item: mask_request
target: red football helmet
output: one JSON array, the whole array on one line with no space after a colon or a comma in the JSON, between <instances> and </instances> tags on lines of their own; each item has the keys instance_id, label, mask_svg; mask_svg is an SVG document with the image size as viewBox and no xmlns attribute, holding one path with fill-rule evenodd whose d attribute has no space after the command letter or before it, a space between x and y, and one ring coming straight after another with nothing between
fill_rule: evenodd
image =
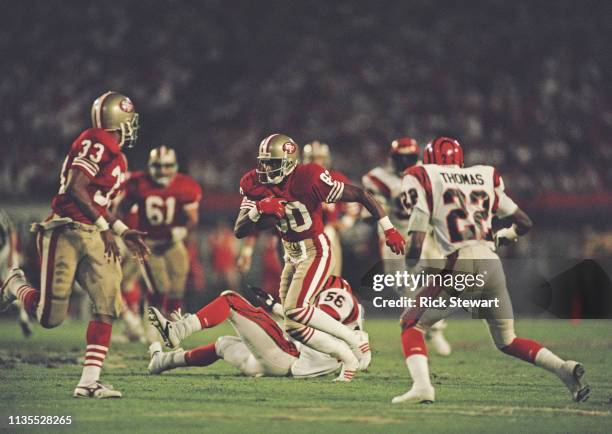
<instances>
[{"instance_id":1,"label":"red football helmet","mask_svg":"<svg viewBox=\"0 0 612 434\"><path fill-rule=\"evenodd\" d=\"M459 142L455 139L447 137L439 137L427 144L424 150L424 163L427 164L450 165L457 165L463 168L464 164L464 159L462 147Z\"/></svg>"},{"instance_id":2,"label":"red football helmet","mask_svg":"<svg viewBox=\"0 0 612 434\"><path fill-rule=\"evenodd\" d=\"M416 140L410 137L404 137L392 141L390 150L391 158L394 168L399 173L403 173L405 169L415 165L418 161L420 151L419 146Z\"/></svg>"}]
</instances>

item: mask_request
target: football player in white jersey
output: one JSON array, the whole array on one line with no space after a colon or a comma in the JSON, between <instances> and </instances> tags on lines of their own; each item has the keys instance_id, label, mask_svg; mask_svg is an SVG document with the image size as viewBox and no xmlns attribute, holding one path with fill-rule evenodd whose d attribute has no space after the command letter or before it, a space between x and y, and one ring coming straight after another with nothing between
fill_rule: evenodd
<instances>
[{"instance_id":1,"label":"football player in white jersey","mask_svg":"<svg viewBox=\"0 0 612 434\"><path fill-rule=\"evenodd\" d=\"M441 136L426 146L423 165L409 169L403 181L403 189L418 197L409 222L410 248L407 254L409 258L419 259L423 240L430 226L434 229L435 239L446 259L442 276L449 277L471 274L475 283L479 275L482 283L471 285L462 291L452 288L444 289L441 284L423 287L417 294L417 306L406 310L402 317L402 343L406 364L413 381L412 387L407 393L393 398L392 402L433 402L435 393L429 377L427 350L423 335L428 326L462 308L454 303L452 299L484 303L477 312L486 320L494 344L504 353L521 359L554 373L565 383L574 401L583 402L589 397L590 387L583 382L584 368L579 362L563 360L536 341L520 338L515 335L512 309L502 265L495 251L496 246L514 242L532 228L531 219L505 194L503 180L494 167L482 165L463 168L463 149L455 139ZM493 214L512 225L493 233L491 225ZM431 300L447 302L447 308L429 309Z\"/></svg>"},{"instance_id":2,"label":"football player in white jersey","mask_svg":"<svg viewBox=\"0 0 612 434\"><path fill-rule=\"evenodd\" d=\"M412 208L416 202L416 196L410 196L402 188L402 180L407 169L421 163L420 158L420 149L416 139L409 137L405 137L392 140L388 165L375 167L362 177L362 183L367 191L371 193L384 208L395 227L403 234L407 234L409 220ZM397 255L386 245L384 234L379 229L379 243L385 275L406 271L406 266L403 254ZM431 326L426 332L426 338L434 351L438 354L444 356L450 355L452 350L451 346L444 336L443 331L447 326L445 320L441 320ZM423 245L421 258L425 260L439 260L443 257L436 245L430 230ZM414 294L409 292L408 297Z\"/></svg>"},{"instance_id":3,"label":"football player in white jersey","mask_svg":"<svg viewBox=\"0 0 612 434\"><path fill-rule=\"evenodd\" d=\"M151 321L158 329L167 345L173 348L189 335L200 330L213 327L228 319L239 336L221 336L213 343L187 351L180 349L163 353L159 343L150 345L151 359L148 372L155 375L177 367L192 366L208 366L221 358L248 376L277 376L314 377L328 374L340 369L341 365L336 359L289 339L272 317L282 320L283 309L268 293L252 287L249 292L255 300L253 304L236 292L226 291L195 314L182 316L174 314L171 321L166 320L155 308L149 308ZM316 305L348 328L362 334L367 342L367 334L363 329L363 309L354 296L347 280L331 275L316 299Z\"/></svg>"}]
</instances>

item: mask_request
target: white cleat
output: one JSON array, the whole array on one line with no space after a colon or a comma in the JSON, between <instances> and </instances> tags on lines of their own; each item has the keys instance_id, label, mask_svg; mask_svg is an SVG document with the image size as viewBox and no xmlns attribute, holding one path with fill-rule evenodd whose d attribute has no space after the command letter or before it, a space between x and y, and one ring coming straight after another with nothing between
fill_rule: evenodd
<instances>
[{"instance_id":1,"label":"white cleat","mask_svg":"<svg viewBox=\"0 0 612 434\"><path fill-rule=\"evenodd\" d=\"M413 386L409 391L402 395L397 396L392 399L392 404L395 404L405 402L409 402L427 404L432 404L435 400L435 389L431 386L424 386L417 388Z\"/></svg>"},{"instance_id":2,"label":"white cleat","mask_svg":"<svg viewBox=\"0 0 612 434\"><path fill-rule=\"evenodd\" d=\"M188 315L183 316L179 321L170 321L163 316L155 307L148 307L148 317L150 321L157 329L168 348L177 348L185 338L191 334L186 322L188 317Z\"/></svg>"},{"instance_id":3,"label":"white cleat","mask_svg":"<svg viewBox=\"0 0 612 434\"><path fill-rule=\"evenodd\" d=\"M428 330L425 336L426 340L429 345L438 355L443 356L448 356L451 354L452 350L450 343L445 338L442 330Z\"/></svg>"},{"instance_id":4,"label":"white cleat","mask_svg":"<svg viewBox=\"0 0 612 434\"><path fill-rule=\"evenodd\" d=\"M20 287L28 284L22 269L18 267L14 267L9 270L7 278L0 288L0 312L7 310L8 308L17 298L15 294Z\"/></svg>"},{"instance_id":5,"label":"white cleat","mask_svg":"<svg viewBox=\"0 0 612 434\"><path fill-rule=\"evenodd\" d=\"M343 362L341 371L338 377L333 380L333 382L351 382L353 379L357 369L353 369L353 367L348 367L347 369L347 365Z\"/></svg>"},{"instance_id":6,"label":"white cleat","mask_svg":"<svg viewBox=\"0 0 612 434\"><path fill-rule=\"evenodd\" d=\"M578 362L569 360L564 362L559 371L558 375L565 384L571 394L572 398L575 402L585 402L589 397L591 393L591 387L583 381L582 382L585 372L583 365Z\"/></svg>"},{"instance_id":7,"label":"white cleat","mask_svg":"<svg viewBox=\"0 0 612 434\"><path fill-rule=\"evenodd\" d=\"M150 345L149 350L151 358L148 368L148 372L152 375L158 375L165 371L173 369L180 366L184 366L184 350L180 348L173 351L164 353L159 342L156 342Z\"/></svg>"},{"instance_id":8,"label":"white cleat","mask_svg":"<svg viewBox=\"0 0 612 434\"><path fill-rule=\"evenodd\" d=\"M77 386L74 391L73 397L78 398L94 398L98 399L113 398L121 398L122 394L120 391L114 390L111 385L105 385L98 381L97 381L87 386Z\"/></svg>"},{"instance_id":9,"label":"white cleat","mask_svg":"<svg viewBox=\"0 0 612 434\"><path fill-rule=\"evenodd\" d=\"M369 336L367 332L359 330L355 331L360 340L357 346L351 348L353 352L359 363L358 370L362 371L367 369L371 362L372 355L369 343Z\"/></svg>"}]
</instances>

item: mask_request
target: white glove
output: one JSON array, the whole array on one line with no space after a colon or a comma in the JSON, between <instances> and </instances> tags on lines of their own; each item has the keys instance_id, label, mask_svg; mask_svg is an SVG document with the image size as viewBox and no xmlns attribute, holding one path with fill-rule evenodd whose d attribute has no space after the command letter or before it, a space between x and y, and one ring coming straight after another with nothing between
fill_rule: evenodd
<instances>
[{"instance_id":1,"label":"white glove","mask_svg":"<svg viewBox=\"0 0 612 434\"><path fill-rule=\"evenodd\" d=\"M171 230L172 242L174 243L179 242L185 239L188 233L187 228L182 226L177 226L179 227L173 227Z\"/></svg>"},{"instance_id":2,"label":"white glove","mask_svg":"<svg viewBox=\"0 0 612 434\"><path fill-rule=\"evenodd\" d=\"M495 241L496 247L509 244L512 242L517 242L519 236L516 231L516 224L514 224L508 228L503 228L499 230L495 233Z\"/></svg>"}]
</instances>

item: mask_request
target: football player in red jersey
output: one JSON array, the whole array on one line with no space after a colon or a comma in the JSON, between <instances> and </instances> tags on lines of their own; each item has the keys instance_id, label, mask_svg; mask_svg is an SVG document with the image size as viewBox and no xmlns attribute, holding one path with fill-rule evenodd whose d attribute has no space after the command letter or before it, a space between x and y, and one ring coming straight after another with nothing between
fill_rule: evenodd
<instances>
[{"instance_id":1,"label":"football player in red jersey","mask_svg":"<svg viewBox=\"0 0 612 434\"><path fill-rule=\"evenodd\" d=\"M235 227L235 233L238 238L246 237L256 230L260 220L274 219L285 249L285 263L281 278L279 294L283 305L286 330L292 337L317 350L335 357L343 362L343 369L337 380L350 381L357 369L367 367L371 358L369 346L359 335L354 333L332 317L314 305L313 301L329 275L332 256L328 238L323 232L323 219L322 204L340 201L361 203L378 221L385 231L387 242L397 252L404 252L405 241L393 226L379 204L363 189L334 179L327 170L316 164L298 164L298 145L288 136L281 134L271 134L260 143L257 168L246 173L240 181L240 189L243 199ZM172 324L181 328L180 322Z\"/></svg>"},{"instance_id":2,"label":"football player in red jersey","mask_svg":"<svg viewBox=\"0 0 612 434\"><path fill-rule=\"evenodd\" d=\"M121 301L120 291L121 271L119 260L119 249L115 237L121 237L133 253L142 258L148 256L148 249L141 237L145 233L129 229L122 221L111 216L107 208L122 186L127 168L127 161L121 149L132 146L137 137L138 117L130 98L110 90L95 100L91 111L93 128L86 129L73 143L61 168L59 193L52 199L52 213L44 222L33 225L33 229L38 232L38 250L41 257L41 290L30 287L21 268L13 268L0 290L0 310L18 298L30 315L35 313L42 327L51 328L61 325L67 314L69 300L75 278L88 293L93 303L93 320L89 323L86 336L87 346L82 376L74 392L74 397L87 397L102 398L121 397L121 393L99 381L102 366L109 347L113 320L120 313Z\"/></svg>"},{"instance_id":3,"label":"football player in red jersey","mask_svg":"<svg viewBox=\"0 0 612 434\"><path fill-rule=\"evenodd\" d=\"M189 230L197 226L199 217L199 206L202 193L200 185L191 177L178 171L178 164L175 150L167 146L160 146L150 152L148 164L148 172L133 172L126 182L125 194L117 208L118 216L126 216L135 204L137 208L137 219L138 229L147 233L146 242L152 252L144 268L148 278L161 298L152 302L168 312L181 308L189 266L189 257L184 242ZM124 266L125 282L133 281L132 276L138 275L139 267L135 261L128 261Z\"/></svg>"},{"instance_id":4,"label":"football player in red jersey","mask_svg":"<svg viewBox=\"0 0 612 434\"><path fill-rule=\"evenodd\" d=\"M353 226L361 208L355 203L323 203L324 232L330 240L330 247L333 252L332 257L333 261L330 267L330 273L337 275L342 275L342 258L341 233ZM328 170L332 178L347 184L351 182L346 175L340 171L331 168L331 153L328 145L317 140L305 145L302 154L303 163L314 163L319 165Z\"/></svg>"}]
</instances>

